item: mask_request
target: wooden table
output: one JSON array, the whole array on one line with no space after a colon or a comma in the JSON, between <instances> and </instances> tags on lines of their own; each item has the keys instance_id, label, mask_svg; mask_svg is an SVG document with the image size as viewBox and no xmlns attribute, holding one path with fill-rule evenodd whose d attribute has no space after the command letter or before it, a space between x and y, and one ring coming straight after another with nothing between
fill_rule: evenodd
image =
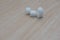
<instances>
[{"instance_id":1,"label":"wooden table","mask_svg":"<svg viewBox=\"0 0 60 40\"><path fill-rule=\"evenodd\" d=\"M60 0L39 0L41 1L37 0L32 0L34 1L30 0L0 0L0 40L60 40ZM39 6L42 6L44 8L45 12L44 13L44 17L41 19L39 19L31 17L30 16L25 14L25 8L26 6L30 6L31 8L36 10Z\"/></svg>"}]
</instances>

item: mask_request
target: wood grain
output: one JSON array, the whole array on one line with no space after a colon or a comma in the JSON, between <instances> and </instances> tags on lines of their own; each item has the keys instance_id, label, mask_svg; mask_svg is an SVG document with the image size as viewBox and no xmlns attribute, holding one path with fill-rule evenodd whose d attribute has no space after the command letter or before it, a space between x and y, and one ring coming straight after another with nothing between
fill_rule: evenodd
<instances>
[{"instance_id":1,"label":"wood grain","mask_svg":"<svg viewBox=\"0 0 60 40\"><path fill-rule=\"evenodd\" d=\"M0 0L0 40L60 40L60 0ZM44 13L44 17L41 19L33 18L28 15L25 14L25 8L26 6L30 6L31 8L36 10L39 6L42 6L44 8L45 12Z\"/></svg>"}]
</instances>

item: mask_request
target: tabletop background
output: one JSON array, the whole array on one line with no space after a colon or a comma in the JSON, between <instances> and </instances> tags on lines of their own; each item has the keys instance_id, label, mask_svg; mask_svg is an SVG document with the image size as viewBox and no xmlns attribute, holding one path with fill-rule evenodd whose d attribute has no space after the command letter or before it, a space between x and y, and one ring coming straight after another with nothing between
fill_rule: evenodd
<instances>
[{"instance_id":1,"label":"tabletop background","mask_svg":"<svg viewBox=\"0 0 60 40\"><path fill-rule=\"evenodd\" d=\"M0 40L60 40L60 0L0 0ZM44 8L44 14L42 19L39 19L31 17L30 16L25 14L25 8L26 6L30 6L33 10L36 10L39 6L40 8L40 6Z\"/></svg>"}]
</instances>

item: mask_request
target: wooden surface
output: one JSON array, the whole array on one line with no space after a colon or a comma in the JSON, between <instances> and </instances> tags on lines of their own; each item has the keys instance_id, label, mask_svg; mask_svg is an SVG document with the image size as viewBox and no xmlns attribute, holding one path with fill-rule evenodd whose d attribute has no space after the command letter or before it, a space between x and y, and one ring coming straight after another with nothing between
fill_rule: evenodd
<instances>
[{"instance_id":1,"label":"wooden surface","mask_svg":"<svg viewBox=\"0 0 60 40\"><path fill-rule=\"evenodd\" d=\"M0 0L0 40L60 40L60 0L32 0L34 1L30 0ZM36 9L40 6L42 6L44 8L45 12L44 13L44 17L41 19L33 18L27 15L25 15L25 8L27 5L31 7L32 9Z\"/></svg>"}]
</instances>

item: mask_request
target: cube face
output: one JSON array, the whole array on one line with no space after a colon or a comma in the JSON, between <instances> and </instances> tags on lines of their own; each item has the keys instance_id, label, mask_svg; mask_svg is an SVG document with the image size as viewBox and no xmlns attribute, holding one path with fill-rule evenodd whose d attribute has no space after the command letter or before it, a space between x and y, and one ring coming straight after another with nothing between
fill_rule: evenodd
<instances>
[{"instance_id":1,"label":"cube face","mask_svg":"<svg viewBox=\"0 0 60 40\"><path fill-rule=\"evenodd\" d=\"M43 13L44 11L42 7L40 7L36 10L40 13Z\"/></svg>"},{"instance_id":2,"label":"cube face","mask_svg":"<svg viewBox=\"0 0 60 40\"><path fill-rule=\"evenodd\" d=\"M37 13L37 16L38 18L43 17L43 13L39 14L41 13Z\"/></svg>"},{"instance_id":3,"label":"cube face","mask_svg":"<svg viewBox=\"0 0 60 40\"><path fill-rule=\"evenodd\" d=\"M35 10L31 10L30 15L31 16L33 17L37 15L35 14L37 14Z\"/></svg>"},{"instance_id":4,"label":"cube face","mask_svg":"<svg viewBox=\"0 0 60 40\"><path fill-rule=\"evenodd\" d=\"M28 14L29 14L31 10L31 8L30 7L26 7L26 11L25 9L27 15Z\"/></svg>"},{"instance_id":5,"label":"cube face","mask_svg":"<svg viewBox=\"0 0 60 40\"><path fill-rule=\"evenodd\" d=\"M44 11L42 7L39 7L37 10L37 16L38 18L43 16Z\"/></svg>"},{"instance_id":6,"label":"cube face","mask_svg":"<svg viewBox=\"0 0 60 40\"><path fill-rule=\"evenodd\" d=\"M26 7L26 11L30 11L32 9L28 7L27 9Z\"/></svg>"}]
</instances>

